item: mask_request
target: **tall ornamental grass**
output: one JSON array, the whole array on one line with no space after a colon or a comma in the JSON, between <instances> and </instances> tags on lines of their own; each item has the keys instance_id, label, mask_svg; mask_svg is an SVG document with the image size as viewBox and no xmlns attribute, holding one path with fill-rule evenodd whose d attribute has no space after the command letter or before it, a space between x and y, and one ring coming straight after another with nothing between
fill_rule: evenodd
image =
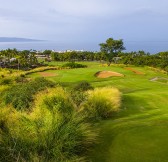
<instances>
[{"instance_id":1,"label":"tall ornamental grass","mask_svg":"<svg viewBox=\"0 0 168 162\"><path fill-rule=\"evenodd\" d=\"M113 113L119 110L121 103L121 94L118 89L110 87L105 87L101 88L97 88L93 90L89 91L88 90L88 95L87 100L83 105L83 111L85 111L88 115L91 118L95 120L98 119L105 119L111 117Z\"/></svg>"},{"instance_id":2,"label":"tall ornamental grass","mask_svg":"<svg viewBox=\"0 0 168 162\"><path fill-rule=\"evenodd\" d=\"M90 147L95 141L97 134L91 123L87 122L85 117L82 113L77 111L74 107L72 102L67 92L65 92L62 88L58 87L53 89L48 89L36 95L34 106L31 113L21 112L13 108L1 108L0 115L0 161L6 162L9 161L24 161L45 162L49 161L54 162L76 162L80 161L81 162L86 160L84 154Z\"/></svg>"}]
</instances>

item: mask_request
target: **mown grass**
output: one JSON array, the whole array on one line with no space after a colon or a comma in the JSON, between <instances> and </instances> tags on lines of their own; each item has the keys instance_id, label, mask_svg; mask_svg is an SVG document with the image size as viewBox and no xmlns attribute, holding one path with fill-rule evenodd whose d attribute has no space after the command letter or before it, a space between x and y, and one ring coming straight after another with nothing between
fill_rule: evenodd
<instances>
[{"instance_id":1,"label":"mown grass","mask_svg":"<svg viewBox=\"0 0 168 162\"><path fill-rule=\"evenodd\" d=\"M90 160L94 162L154 162L164 162L168 161L167 151L168 149L168 108L168 88L167 84L163 83L155 82L149 80L155 77L161 77L168 78L166 74L161 73L145 67L131 67L144 73L144 75L137 75L132 72L121 67L114 66L108 67L103 67L97 64L89 63L88 68L84 69L74 69L70 70L50 71L59 75L55 77L48 77L52 80L58 82L58 81L62 82L64 86L71 87L76 84L80 81L85 80L91 83L91 85L95 87L112 86L120 89L123 94L122 108L121 108L120 112L115 114L112 119L101 122L98 126L100 129L100 141L89 154ZM104 70L109 70L118 72L123 74L126 76L120 78L116 77L112 77L107 79L102 79L94 77L94 74L98 71L102 71Z\"/></svg>"}]
</instances>

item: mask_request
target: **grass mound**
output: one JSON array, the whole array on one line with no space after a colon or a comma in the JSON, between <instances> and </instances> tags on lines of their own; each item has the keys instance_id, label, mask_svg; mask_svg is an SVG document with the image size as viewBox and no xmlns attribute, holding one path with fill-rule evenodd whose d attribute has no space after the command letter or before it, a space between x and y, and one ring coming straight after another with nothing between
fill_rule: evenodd
<instances>
[{"instance_id":1,"label":"grass mound","mask_svg":"<svg viewBox=\"0 0 168 162\"><path fill-rule=\"evenodd\" d=\"M103 78L116 77L123 77L124 75L123 74L111 71L100 71L96 73L95 76L99 78Z\"/></svg>"}]
</instances>

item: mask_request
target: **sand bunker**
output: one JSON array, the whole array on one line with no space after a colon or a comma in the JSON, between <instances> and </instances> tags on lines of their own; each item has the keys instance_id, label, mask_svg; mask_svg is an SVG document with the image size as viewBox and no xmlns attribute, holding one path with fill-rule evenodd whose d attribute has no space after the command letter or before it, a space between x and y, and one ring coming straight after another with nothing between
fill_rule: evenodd
<instances>
[{"instance_id":1,"label":"sand bunker","mask_svg":"<svg viewBox=\"0 0 168 162\"><path fill-rule=\"evenodd\" d=\"M96 73L95 76L99 78L104 78L115 77L113 76L118 77L123 77L124 75L123 74L111 71L100 71Z\"/></svg>"},{"instance_id":2,"label":"sand bunker","mask_svg":"<svg viewBox=\"0 0 168 162\"><path fill-rule=\"evenodd\" d=\"M56 76L56 74L47 72L39 72L39 74L43 77L49 77Z\"/></svg>"},{"instance_id":3,"label":"sand bunker","mask_svg":"<svg viewBox=\"0 0 168 162\"><path fill-rule=\"evenodd\" d=\"M144 73L139 71L132 68L127 67L129 68L125 68L123 69L129 70L135 73L135 74L144 75Z\"/></svg>"}]
</instances>

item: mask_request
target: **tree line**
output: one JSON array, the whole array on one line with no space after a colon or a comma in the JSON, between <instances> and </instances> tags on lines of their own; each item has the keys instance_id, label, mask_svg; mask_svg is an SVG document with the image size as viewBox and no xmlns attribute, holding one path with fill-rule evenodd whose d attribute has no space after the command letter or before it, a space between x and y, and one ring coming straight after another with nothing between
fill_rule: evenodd
<instances>
[{"instance_id":1,"label":"tree line","mask_svg":"<svg viewBox=\"0 0 168 162\"><path fill-rule=\"evenodd\" d=\"M120 58L119 63L125 64L129 64L139 66L149 66L162 69L168 72L168 51L162 52L160 52L156 54L145 53L144 51L140 51L136 52L122 53L121 53L118 55L121 59Z\"/></svg>"},{"instance_id":2,"label":"tree line","mask_svg":"<svg viewBox=\"0 0 168 162\"><path fill-rule=\"evenodd\" d=\"M13 68L24 69L28 69L33 67L37 67L38 63L38 62L35 51L27 50L19 51L16 49L8 49L4 50L1 50L0 53L0 67L5 68Z\"/></svg>"},{"instance_id":3,"label":"tree line","mask_svg":"<svg viewBox=\"0 0 168 162\"><path fill-rule=\"evenodd\" d=\"M149 66L157 68L160 68L166 71L168 71L168 51L156 53L157 54L151 54L147 52L143 51L142 51L123 52L123 50L127 49L124 47L123 39L115 40L112 38L108 38L105 43L101 43L99 44L100 48L100 52L88 52L90 51L78 52L74 51L61 53L55 52L50 51L50 55L52 59L52 60L57 61L100 61L106 61L109 67L111 63L118 63L134 65L139 66Z\"/></svg>"},{"instance_id":4,"label":"tree line","mask_svg":"<svg viewBox=\"0 0 168 162\"><path fill-rule=\"evenodd\" d=\"M153 54L147 53L143 51L123 52L123 50L127 49L124 47L123 39L115 40L113 38L109 38L105 41L107 42L101 43L99 45L100 47L100 51L96 52L90 51L75 51L57 52L50 50L46 50L42 52L38 52L34 50L29 50L19 51L15 49L9 49L0 51L0 66L3 67L25 68L31 68L40 65L38 62L38 56L43 55L45 59L45 61L67 61L71 62L80 61L106 61L109 67L111 63L118 63L134 65L139 66L150 66L163 69L163 70L168 71L168 51L162 52L156 53L158 54Z\"/></svg>"}]
</instances>

